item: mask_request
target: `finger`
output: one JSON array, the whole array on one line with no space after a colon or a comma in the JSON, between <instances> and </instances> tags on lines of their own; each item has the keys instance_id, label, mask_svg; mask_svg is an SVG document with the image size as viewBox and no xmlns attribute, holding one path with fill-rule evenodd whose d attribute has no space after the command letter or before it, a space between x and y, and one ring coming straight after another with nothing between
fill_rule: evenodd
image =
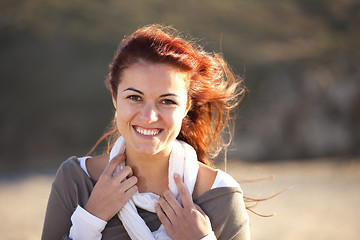
<instances>
[{"instance_id":1,"label":"finger","mask_svg":"<svg viewBox=\"0 0 360 240\"><path fill-rule=\"evenodd\" d=\"M165 191L163 195L165 199L174 211L177 216L180 215L182 208L182 206L180 204L173 195L171 191L170 190L166 190L168 191Z\"/></svg>"},{"instance_id":2,"label":"finger","mask_svg":"<svg viewBox=\"0 0 360 240\"><path fill-rule=\"evenodd\" d=\"M172 227L172 225L170 221L165 214L162 209L159 203L158 203L156 204L155 205L155 210L159 219L164 226L165 228L168 232L169 234L169 231Z\"/></svg>"},{"instance_id":3,"label":"finger","mask_svg":"<svg viewBox=\"0 0 360 240\"><path fill-rule=\"evenodd\" d=\"M120 182L121 182L126 178L132 176L133 174L132 168L128 166L126 166L120 170L114 177L114 180Z\"/></svg>"},{"instance_id":4,"label":"finger","mask_svg":"<svg viewBox=\"0 0 360 240\"><path fill-rule=\"evenodd\" d=\"M200 206L194 203L195 208L204 216L207 216L205 212L200 208Z\"/></svg>"},{"instance_id":5,"label":"finger","mask_svg":"<svg viewBox=\"0 0 360 240\"><path fill-rule=\"evenodd\" d=\"M174 175L174 179L178 189L179 194L183 204L184 208L189 208L193 207L193 202L189 193L179 174L175 173Z\"/></svg>"},{"instance_id":6,"label":"finger","mask_svg":"<svg viewBox=\"0 0 360 240\"><path fill-rule=\"evenodd\" d=\"M169 222L174 222L175 218L176 218L176 214L174 210L170 205L165 199L166 198L160 197L158 202L160 205L163 211L166 214L167 218L171 221Z\"/></svg>"},{"instance_id":7,"label":"finger","mask_svg":"<svg viewBox=\"0 0 360 240\"><path fill-rule=\"evenodd\" d=\"M127 201L138 191L138 187L135 185L125 191L124 196L124 197L126 200Z\"/></svg>"},{"instance_id":8,"label":"finger","mask_svg":"<svg viewBox=\"0 0 360 240\"><path fill-rule=\"evenodd\" d=\"M124 154L120 154L116 156L108 163L103 172L103 174L110 176L112 176L116 169L119 164L126 159L126 156Z\"/></svg>"},{"instance_id":9,"label":"finger","mask_svg":"<svg viewBox=\"0 0 360 240\"><path fill-rule=\"evenodd\" d=\"M121 191L126 191L135 185L138 181L138 179L134 176L132 176L121 183Z\"/></svg>"}]
</instances>

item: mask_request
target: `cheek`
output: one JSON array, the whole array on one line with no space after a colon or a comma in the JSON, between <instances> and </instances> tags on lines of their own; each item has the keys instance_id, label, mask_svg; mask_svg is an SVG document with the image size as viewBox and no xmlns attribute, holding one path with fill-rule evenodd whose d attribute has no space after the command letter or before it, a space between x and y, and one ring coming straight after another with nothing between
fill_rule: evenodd
<instances>
[{"instance_id":1,"label":"cheek","mask_svg":"<svg viewBox=\"0 0 360 240\"><path fill-rule=\"evenodd\" d=\"M170 124L177 130L175 131L180 131L180 130L182 123L184 115L184 113L180 111L178 112L176 112L171 115L169 119L169 124Z\"/></svg>"},{"instance_id":2,"label":"cheek","mask_svg":"<svg viewBox=\"0 0 360 240\"><path fill-rule=\"evenodd\" d=\"M117 112L116 123L117 128L120 133L121 133L124 125L124 121L123 116L122 114L119 114L119 112Z\"/></svg>"},{"instance_id":3,"label":"cheek","mask_svg":"<svg viewBox=\"0 0 360 240\"><path fill-rule=\"evenodd\" d=\"M134 114L132 109L123 105L118 105L117 108L116 112L117 116L117 125L120 126L125 124L130 121L130 120Z\"/></svg>"}]
</instances>

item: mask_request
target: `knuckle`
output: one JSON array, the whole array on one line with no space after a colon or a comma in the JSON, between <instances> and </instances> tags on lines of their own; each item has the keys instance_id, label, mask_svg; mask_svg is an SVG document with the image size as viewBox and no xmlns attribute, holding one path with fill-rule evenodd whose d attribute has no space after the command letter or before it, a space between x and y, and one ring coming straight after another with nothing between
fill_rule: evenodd
<instances>
[{"instance_id":1,"label":"knuckle","mask_svg":"<svg viewBox=\"0 0 360 240\"><path fill-rule=\"evenodd\" d=\"M179 193L181 194L185 194L186 192L185 188L181 187L179 188L178 189Z\"/></svg>"},{"instance_id":2,"label":"knuckle","mask_svg":"<svg viewBox=\"0 0 360 240\"><path fill-rule=\"evenodd\" d=\"M160 207L158 214L159 215L159 219L163 221L164 220L166 220L166 216L165 215L161 209Z\"/></svg>"},{"instance_id":3,"label":"knuckle","mask_svg":"<svg viewBox=\"0 0 360 240\"><path fill-rule=\"evenodd\" d=\"M181 222L184 218L185 220L185 215L183 211L179 212L177 215L178 219L181 219Z\"/></svg>"},{"instance_id":4,"label":"knuckle","mask_svg":"<svg viewBox=\"0 0 360 240\"><path fill-rule=\"evenodd\" d=\"M158 201L161 206L162 204L162 207L165 203L165 201L163 197L160 197Z\"/></svg>"},{"instance_id":5,"label":"knuckle","mask_svg":"<svg viewBox=\"0 0 360 240\"><path fill-rule=\"evenodd\" d=\"M125 201L125 203L128 199L128 195L130 195L129 191L125 191L121 189L118 189L117 191L118 199L121 201Z\"/></svg>"},{"instance_id":6,"label":"knuckle","mask_svg":"<svg viewBox=\"0 0 360 240\"><path fill-rule=\"evenodd\" d=\"M107 181L109 186L113 188L115 188L119 187L119 183L117 181L111 180L109 181Z\"/></svg>"},{"instance_id":7,"label":"knuckle","mask_svg":"<svg viewBox=\"0 0 360 240\"><path fill-rule=\"evenodd\" d=\"M124 156L126 155L122 154L119 154L121 155L118 155L111 159L110 163L109 164L117 166L118 165L124 160Z\"/></svg>"},{"instance_id":8,"label":"knuckle","mask_svg":"<svg viewBox=\"0 0 360 240\"><path fill-rule=\"evenodd\" d=\"M172 196L172 192L171 194L170 190L166 190L163 195L164 195L164 197L168 199L169 198Z\"/></svg>"},{"instance_id":9,"label":"knuckle","mask_svg":"<svg viewBox=\"0 0 360 240\"><path fill-rule=\"evenodd\" d=\"M171 224L174 229L178 229L179 227L179 225L176 220L174 221L172 221Z\"/></svg>"},{"instance_id":10,"label":"knuckle","mask_svg":"<svg viewBox=\"0 0 360 240\"><path fill-rule=\"evenodd\" d=\"M118 161L122 161L124 159L125 155L123 154L119 154L115 156L114 159L114 160Z\"/></svg>"},{"instance_id":11,"label":"knuckle","mask_svg":"<svg viewBox=\"0 0 360 240\"><path fill-rule=\"evenodd\" d=\"M132 174L132 168L128 166L125 166L123 169L124 172Z\"/></svg>"},{"instance_id":12,"label":"knuckle","mask_svg":"<svg viewBox=\"0 0 360 240\"><path fill-rule=\"evenodd\" d=\"M138 190L139 189L135 186L132 187L122 192L129 198L131 198Z\"/></svg>"},{"instance_id":13,"label":"knuckle","mask_svg":"<svg viewBox=\"0 0 360 240\"><path fill-rule=\"evenodd\" d=\"M133 176L129 178L128 181L130 181L131 184L136 184L138 181L137 177Z\"/></svg>"},{"instance_id":14,"label":"knuckle","mask_svg":"<svg viewBox=\"0 0 360 240\"><path fill-rule=\"evenodd\" d=\"M98 182L108 182L109 180L109 176L105 175L106 174L101 174L98 180Z\"/></svg>"},{"instance_id":15,"label":"knuckle","mask_svg":"<svg viewBox=\"0 0 360 240\"><path fill-rule=\"evenodd\" d=\"M132 193L136 193L134 192L138 191L138 187L135 185L131 186L127 191L131 191Z\"/></svg>"},{"instance_id":16,"label":"knuckle","mask_svg":"<svg viewBox=\"0 0 360 240\"><path fill-rule=\"evenodd\" d=\"M109 164L114 165L118 165L120 161L120 160L119 156L114 156L116 157L112 158Z\"/></svg>"},{"instance_id":17,"label":"knuckle","mask_svg":"<svg viewBox=\"0 0 360 240\"><path fill-rule=\"evenodd\" d=\"M196 216L198 213L199 212L195 209L191 209L189 213L190 213L191 216Z\"/></svg>"}]
</instances>

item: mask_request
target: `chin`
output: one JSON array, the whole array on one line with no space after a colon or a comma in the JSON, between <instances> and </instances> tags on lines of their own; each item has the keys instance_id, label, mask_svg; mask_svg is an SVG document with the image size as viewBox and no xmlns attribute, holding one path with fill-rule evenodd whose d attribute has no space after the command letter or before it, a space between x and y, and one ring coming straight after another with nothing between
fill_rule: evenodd
<instances>
[{"instance_id":1,"label":"chin","mask_svg":"<svg viewBox=\"0 0 360 240\"><path fill-rule=\"evenodd\" d=\"M153 147L147 146L136 146L134 149L134 151L138 154L147 155L152 156L157 154L158 152L159 154L159 150Z\"/></svg>"}]
</instances>

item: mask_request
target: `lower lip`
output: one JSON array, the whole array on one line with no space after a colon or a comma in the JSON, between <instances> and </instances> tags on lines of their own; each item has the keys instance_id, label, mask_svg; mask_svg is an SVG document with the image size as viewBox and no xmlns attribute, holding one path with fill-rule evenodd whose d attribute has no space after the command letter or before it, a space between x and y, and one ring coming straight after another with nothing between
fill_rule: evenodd
<instances>
[{"instance_id":1,"label":"lower lip","mask_svg":"<svg viewBox=\"0 0 360 240\"><path fill-rule=\"evenodd\" d=\"M153 138L159 136L160 134L163 130L161 130L155 135L144 135L138 132L135 128L135 126L133 126L133 129L136 134L136 135L140 136L144 138Z\"/></svg>"}]
</instances>

